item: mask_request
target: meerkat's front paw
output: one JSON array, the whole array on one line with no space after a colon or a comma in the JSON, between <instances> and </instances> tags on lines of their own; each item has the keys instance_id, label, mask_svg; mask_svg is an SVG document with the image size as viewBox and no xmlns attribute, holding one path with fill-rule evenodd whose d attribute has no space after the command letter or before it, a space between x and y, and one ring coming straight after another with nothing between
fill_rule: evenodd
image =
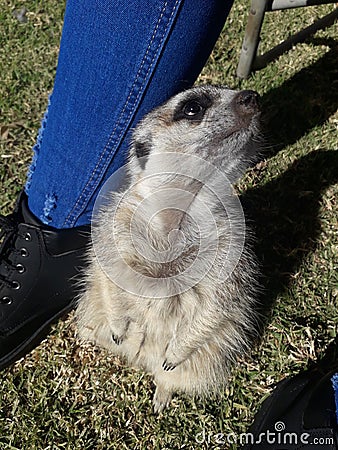
<instances>
[{"instance_id":1,"label":"meerkat's front paw","mask_svg":"<svg viewBox=\"0 0 338 450\"><path fill-rule=\"evenodd\" d=\"M124 319L119 322L115 321L110 324L111 328L111 337L113 341L116 345L121 345L124 340L125 340L127 333L129 327L130 321Z\"/></svg>"},{"instance_id":2,"label":"meerkat's front paw","mask_svg":"<svg viewBox=\"0 0 338 450\"><path fill-rule=\"evenodd\" d=\"M166 351L164 356L164 360L162 364L162 368L166 371L170 371L174 370L177 366L184 362L186 360L182 356L177 353L169 346Z\"/></svg>"},{"instance_id":3,"label":"meerkat's front paw","mask_svg":"<svg viewBox=\"0 0 338 450\"><path fill-rule=\"evenodd\" d=\"M121 345L124 339L124 336L120 336L116 334L112 333L112 339L116 345Z\"/></svg>"}]
</instances>

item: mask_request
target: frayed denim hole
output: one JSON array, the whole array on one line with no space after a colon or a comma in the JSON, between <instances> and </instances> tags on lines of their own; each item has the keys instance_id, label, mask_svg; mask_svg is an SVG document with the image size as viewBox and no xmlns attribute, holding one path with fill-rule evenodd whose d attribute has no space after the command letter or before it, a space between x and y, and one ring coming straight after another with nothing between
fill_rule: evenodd
<instances>
[{"instance_id":1,"label":"frayed denim hole","mask_svg":"<svg viewBox=\"0 0 338 450\"><path fill-rule=\"evenodd\" d=\"M41 147L43 138L44 131L47 125L48 113L51 102L51 94L48 98L48 102L46 110L43 117L37 137L36 142L32 149L33 151L33 155L31 163L28 169L27 176L27 178L25 188L26 194L29 191L32 179L36 166Z\"/></svg>"},{"instance_id":2,"label":"frayed denim hole","mask_svg":"<svg viewBox=\"0 0 338 450\"><path fill-rule=\"evenodd\" d=\"M57 204L57 196L53 193L51 194L47 194L45 198L45 201L43 210L43 214L39 217L42 222L46 224L48 224L53 220L51 215L52 211L56 208Z\"/></svg>"}]
</instances>

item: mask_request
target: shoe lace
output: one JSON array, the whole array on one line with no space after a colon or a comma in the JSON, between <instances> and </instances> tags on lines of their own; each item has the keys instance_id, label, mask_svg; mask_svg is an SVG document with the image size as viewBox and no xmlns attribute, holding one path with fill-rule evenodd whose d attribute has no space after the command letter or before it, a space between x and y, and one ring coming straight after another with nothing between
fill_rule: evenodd
<instances>
[{"instance_id":1,"label":"shoe lace","mask_svg":"<svg viewBox=\"0 0 338 450\"><path fill-rule=\"evenodd\" d=\"M0 214L0 285L4 284L11 287L13 283L7 278L6 274L8 267L14 267L14 265L9 258L9 256L15 248L14 245L14 238L17 231L17 220L15 220L15 214L13 214L6 216ZM2 269L2 268L5 268L5 275Z\"/></svg>"},{"instance_id":2,"label":"shoe lace","mask_svg":"<svg viewBox=\"0 0 338 450\"><path fill-rule=\"evenodd\" d=\"M1 215L0 213L0 242L2 239L6 234L14 232L16 229L16 222L14 219L14 214L7 216Z\"/></svg>"}]
</instances>

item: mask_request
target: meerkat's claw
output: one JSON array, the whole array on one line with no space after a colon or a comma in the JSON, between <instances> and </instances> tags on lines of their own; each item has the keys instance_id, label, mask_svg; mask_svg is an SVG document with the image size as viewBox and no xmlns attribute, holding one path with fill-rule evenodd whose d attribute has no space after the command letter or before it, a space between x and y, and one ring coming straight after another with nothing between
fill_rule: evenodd
<instances>
[{"instance_id":1,"label":"meerkat's claw","mask_svg":"<svg viewBox=\"0 0 338 450\"><path fill-rule=\"evenodd\" d=\"M115 343L117 345L121 345L123 341L123 337L121 336L117 336L119 335L112 334L112 339Z\"/></svg>"},{"instance_id":2,"label":"meerkat's claw","mask_svg":"<svg viewBox=\"0 0 338 450\"><path fill-rule=\"evenodd\" d=\"M165 360L162 365L162 368L166 371L171 371L175 369L177 365L173 363L171 363L166 360Z\"/></svg>"}]
</instances>

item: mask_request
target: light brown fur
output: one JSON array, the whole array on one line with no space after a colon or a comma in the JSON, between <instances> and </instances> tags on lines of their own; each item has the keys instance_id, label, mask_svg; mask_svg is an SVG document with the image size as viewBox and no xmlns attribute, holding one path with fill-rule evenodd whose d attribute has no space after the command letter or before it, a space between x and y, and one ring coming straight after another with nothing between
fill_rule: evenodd
<instances>
[{"instance_id":1,"label":"light brown fur","mask_svg":"<svg viewBox=\"0 0 338 450\"><path fill-rule=\"evenodd\" d=\"M226 175L231 182L235 181L257 154L258 112L256 97L219 87L205 86L181 93L145 117L135 131L128 165L129 191L111 193L109 203L100 213L93 230L93 247L89 256L90 264L86 274L85 287L77 309L77 320L80 336L123 356L131 364L142 368L153 375L157 387L153 401L155 411L162 411L169 403L174 391L203 394L219 389L227 380L231 367L238 357L248 350L257 326L256 304L257 290L257 265L243 230L243 220L230 188L223 185L222 173ZM190 101L201 102L204 111L191 118L188 110L199 108ZM226 209L215 193L226 199Z\"/></svg>"}]
</instances>

